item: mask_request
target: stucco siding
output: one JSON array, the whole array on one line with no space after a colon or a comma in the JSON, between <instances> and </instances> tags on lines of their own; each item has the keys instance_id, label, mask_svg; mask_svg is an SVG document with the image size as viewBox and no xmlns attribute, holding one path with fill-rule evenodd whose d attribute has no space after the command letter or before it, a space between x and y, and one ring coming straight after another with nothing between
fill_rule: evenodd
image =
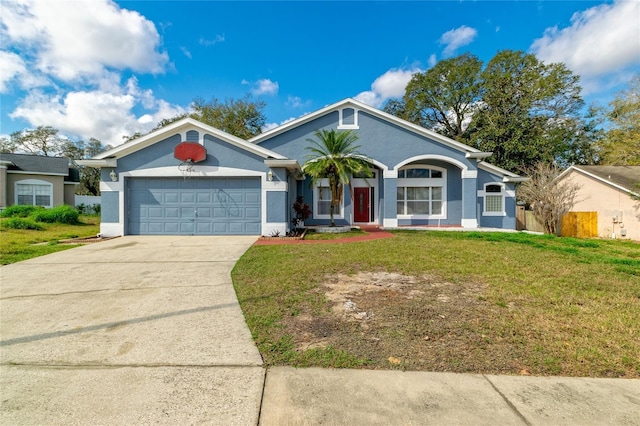
<instances>
[{"instance_id":1,"label":"stucco siding","mask_svg":"<svg viewBox=\"0 0 640 426\"><path fill-rule=\"evenodd\" d=\"M287 213L287 199L286 192L282 191L266 191L267 198L266 202L267 214L267 222L288 222Z\"/></svg>"},{"instance_id":2,"label":"stucco siding","mask_svg":"<svg viewBox=\"0 0 640 426\"><path fill-rule=\"evenodd\" d=\"M69 183L65 183L63 184L64 188L64 193L63 200L64 204L66 204L75 207L75 190L77 186L77 184Z\"/></svg>"},{"instance_id":3,"label":"stucco siding","mask_svg":"<svg viewBox=\"0 0 640 426\"><path fill-rule=\"evenodd\" d=\"M626 238L640 241L640 201L632 199L628 193L587 176L574 170L570 170L564 178L581 185L576 198L576 202L570 211L577 212L589 212L594 211L598 213L598 235L602 238L621 238L621 230L626 229ZM614 223L613 217L621 218L621 223Z\"/></svg>"},{"instance_id":4,"label":"stucco siding","mask_svg":"<svg viewBox=\"0 0 640 426\"><path fill-rule=\"evenodd\" d=\"M52 176L32 174L12 173L7 173L7 205L12 205L16 203L15 186L17 182L27 180L37 180L47 182L53 184L53 196L52 203L53 207L64 204L64 176Z\"/></svg>"},{"instance_id":5,"label":"stucco siding","mask_svg":"<svg viewBox=\"0 0 640 426\"><path fill-rule=\"evenodd\" d=\"M106 223L119 223L119 191L106 191L102 190L101 193L101 222Z\"/></svg>"}]
</instances>

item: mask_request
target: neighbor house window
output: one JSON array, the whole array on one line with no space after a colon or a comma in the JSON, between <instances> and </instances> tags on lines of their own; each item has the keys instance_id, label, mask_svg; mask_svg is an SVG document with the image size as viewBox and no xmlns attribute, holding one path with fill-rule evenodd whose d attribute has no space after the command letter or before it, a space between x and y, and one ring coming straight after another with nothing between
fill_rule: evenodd
<instances>
[{"instance_id":1,"label":"neighbor house window","mask_svg":"<svg viewBox=\"0 0 640 426\"><path fill-rule=\"evenodd\" d=\"M445 178L446 170L423 165L404 168L398 171L397 192L397 214L399 217L422 218L445 218L445 210L446 202L443 195L446 194L446 180Z\"/></svg>"},{"instance_id":2,"label":"neighbor house window","mask_svg":"<svg viewBox=\"0 0 640 426\"><path fill-rule=\"evenodd\" d=\"M15 203L21 205L30 205L48 207L52 207L53 195L53 185L48 182L40 180L24 180L16 182L15 187Z\"/></svg>"},{"instance_id":3,"label":"neighbor house window","mask_svg":"<svg viewBox=\"0 0 640 426\"><path fill-rule=\"evenodd\" d=\"M504 186L499 184L486 184L484 191L484 208L483 215L488 216L500 216L505 215L505 204L504 199L505 193Z\"/></svg>"},{"instance_id":4,"label":"neighbor house window","mask_svg":"<svg viewBox=\"0 0 640 426\"><path fill-rule=\"evenodd\" d=\"M323 185L315 187L315 206L314 217L319 218L330 218L331 200L331 190L329 186L321 186ZM333 207L334 217L340 217L341 215L342 206L340 204Z\"/></svg>"}]
</instances>

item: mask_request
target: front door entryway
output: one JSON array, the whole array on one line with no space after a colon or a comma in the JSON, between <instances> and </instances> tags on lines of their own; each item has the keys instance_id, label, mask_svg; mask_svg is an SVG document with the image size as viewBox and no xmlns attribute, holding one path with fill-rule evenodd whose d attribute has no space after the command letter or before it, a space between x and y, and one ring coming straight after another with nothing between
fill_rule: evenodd
<instances>
[{"instance_id":1,"label":"front door entryway","mask_svg":"<svg viewBox=\"0 0 640 426\"><path fill-rule=\"evenodd\" d=\"M370 188L366 187L362 188L354 188L354 221L368 223L370 220Z\"/></svg>"}]
</instances>

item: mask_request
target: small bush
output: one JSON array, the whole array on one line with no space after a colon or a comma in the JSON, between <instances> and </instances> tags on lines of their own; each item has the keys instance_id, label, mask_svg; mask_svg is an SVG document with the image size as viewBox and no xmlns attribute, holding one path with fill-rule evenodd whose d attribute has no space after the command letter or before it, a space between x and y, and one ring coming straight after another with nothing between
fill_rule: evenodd
<instances>
[{"instance_id":1,"label":"small bush","mask_svg":"<svg viewBox=\"0 0 640 426\"><path fill-rule=\"evenodd\" d=\"M70 206L66 205L62 205L49 209L45 209L37 211L31 216L35 221L39 222L52 223L73 224L77 223L79 214L77 210Z\"/></svg>"},{"instance_id":2,"label":"small bush","mask_svg":"<svg viewBox=\"0 0 640 426\"><path fill-rule=\"evenodd\" d=\"M2 227L8 229L16 229L37 230L43 230L42 226L36 223L31 220L17 217L12 217L2 222Z\"/></svg>"},{"instance_id":3,"label":"small bush","mask_svg":"<svg viewBox=\"0 0 640 426\"><path fill-rule=\"evenodd\" d=\"M83 203L80 204L76 206L76 207L79 212L79 214L84 215L99 215L101 210L101 205L99 204L95 204L87 205Z\"/></svg>"},{"instance_id":4,"label":"small bush","mask_svg":"<svg viewBox=\"0 0 640 426\"><path fill-rule=\"evenodd\" d=\"M12 205L7 207L0 213L0 217L16 217L25 218L31 216L35 212L39 210L44 210L44 208L39 206L27 205Z\"/></svg>"}]
</instances>

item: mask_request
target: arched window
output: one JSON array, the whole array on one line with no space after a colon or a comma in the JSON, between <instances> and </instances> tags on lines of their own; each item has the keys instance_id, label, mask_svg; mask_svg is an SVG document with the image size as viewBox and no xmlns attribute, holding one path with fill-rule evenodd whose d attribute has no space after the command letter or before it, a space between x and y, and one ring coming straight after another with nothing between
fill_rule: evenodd
<instances>
[{"instance_id":1,"label":"arched window","mask_svg":"<svg viewBox=\"0 0 640 426\"><path fill-rule=\"evenodd\" d=\"M338 129L359 129L358 122L358 111L353 108L344 108L339 110L339 118Z\"/></svg>"},{"instance_id":2,"label":"arched window","mask_svg":"<svg viewBox=\"0 0 640 426\"><path fill-rule=\"evenodd\" d=\"M41 206L49 208L53 206L53 184L43 180L33 179L19 180L15 184L15 204L22 205L28 205Z\"/></svg>"},{"instance_id":3,"label":"arched window","mask_svg":"<svg viewBox=\"0 0 640 426\"><path fill-rule=\"evenodd\" d=\"M397 191L397 212L398 218L411 218L446 219L446 169L428 165L413 165L404 167L398 170Z\"/></svg>"},{"instance_id":4,"label":"arched window","mask_svg":"<svg viewBox=\"0 0 640 426\"><path fill-rule=\"evenodd\" d=\"M484 185L484 203L483 216L502 216L506 215L505 208L505 188L503 184L495 183L489 183Z\"/></svg>"}]
</instances>

